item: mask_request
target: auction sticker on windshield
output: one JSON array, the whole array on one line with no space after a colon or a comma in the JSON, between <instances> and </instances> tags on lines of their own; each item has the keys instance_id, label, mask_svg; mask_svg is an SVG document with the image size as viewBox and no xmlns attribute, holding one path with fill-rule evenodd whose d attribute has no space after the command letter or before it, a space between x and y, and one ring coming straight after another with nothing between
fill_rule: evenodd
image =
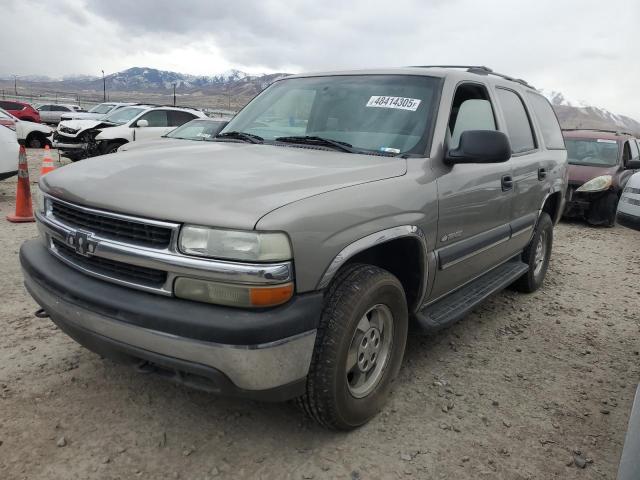
<instances>
[{"instance_id":1,"label":"auction sticker on windshield","mask_svg":"<svg viewBox=\"0 0 640 480\"><path fill-rule=\"evenodd\" d=\"M387 108L407 110L412 111L416 111L422 100L412 98L389 96L371 96L366 105L366 107L370 107Z\"/></svg>"}]
</instances>

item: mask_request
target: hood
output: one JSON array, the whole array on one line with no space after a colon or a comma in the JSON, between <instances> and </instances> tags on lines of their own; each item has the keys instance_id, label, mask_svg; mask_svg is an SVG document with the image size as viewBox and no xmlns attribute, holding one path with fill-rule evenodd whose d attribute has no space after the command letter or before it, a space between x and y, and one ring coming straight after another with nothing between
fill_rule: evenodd
<instances>
[{"instance_id":1,"label":"hood","mask_svg":"<svg viewBox=\"0 0 640 480\"><path fill-rule=\"evenodd\" d=\"M121 146L118 151L123 152L136 151L142 149L165 148L181 146L188 146L192 144L193 140L188 140L162 137L160 138L146 139L129 142Z\"/></svg>"},{"instance_id":2,"label":"hood","mask_svg":"<svg viewBox=\"0 0 640 480\"><path fill-rule=\"evenodd\" d=\"M569 176L569 183L574 184L579 184L581 185L596 177L604 175L612 175L614 178L614 184L617 180L616 175L619 170L619 165L609 166L593 166L569 164L568 172Z\"/></svg>"},{"instance_id":3,"label":"hood","mask_svg":"<svg viewBox=\"0 0 640 480\"><path fill-rule=\"evenodd\" d=\"M40 185L44 191L56 197L78 204L111 211L162 220L241 229L252 229L260 218L274 209L298 200L341 188L403 175L406 171L406 160L398 157L388 157L280 146L214 142L188 144L166 148L121 152L80 161L56 170L41 178Z\"/></svg>"}]
</instances>

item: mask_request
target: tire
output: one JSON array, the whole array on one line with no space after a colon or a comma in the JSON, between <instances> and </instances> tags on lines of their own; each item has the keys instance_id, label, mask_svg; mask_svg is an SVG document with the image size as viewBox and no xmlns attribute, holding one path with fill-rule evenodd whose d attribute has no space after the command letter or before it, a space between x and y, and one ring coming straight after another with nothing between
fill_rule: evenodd
<instances>
[{"instance_id":1,"label":"tire","mask_svg":"<svg viewBox=\"0 0 640 480\"><path fill-rule=\"evenodd\" d=\"M106 145L102 154L108 154L115 153L119 147L123 145L123 144L127 142L111 142Z\"/></svg>"},{"instance_id":2,"label":"tire","mask_svg":"<svg viewBox=\"0 0 640 480\"><path fill-rule=\"evenodd\" d=\"M353 264L344 268L335 278L326 296L306 385L306 393L298 399L298 403L306 413L324 427L337 430L349 430L364 424L377 414L387 401L391 388L400 368L406 344L408 324L408 312L405 292L399 280L387 271L372 265ZM347 366L348 358L356 363L350 370ZM371 328L381 325L385 327L381 329Z\"/></svg>"},{"instance_id":3,"label":"tire","mask_svg":"<svg viewBox=\"0 0 640 480\"><path fill-rule=\"evenodd\" d=\"M46 143L45 137L43 135L35 133L30 133L27 137L25 141L27 148L43 148Z\"/></svg>"},{"instance_id":4,"label":"tire","mask_svg":"<svg viewBox=\"0 0 640 480\"><path fill-rule=\"evenodd\" d=\"M523 293L531 293L536 291L542 286L548 267L549 261L551 256L553 241L553 223L550 216L545 212L540 214L532 240L525 249L522 255L522 261L530 266L528 272L518 279L512 286L516 290Z\"/></svg>"}]
</instances>

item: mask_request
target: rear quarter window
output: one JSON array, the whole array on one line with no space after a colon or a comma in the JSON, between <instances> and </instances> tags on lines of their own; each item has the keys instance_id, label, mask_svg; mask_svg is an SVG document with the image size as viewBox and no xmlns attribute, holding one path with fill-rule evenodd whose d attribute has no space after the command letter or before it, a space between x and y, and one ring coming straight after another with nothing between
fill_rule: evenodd
<instances>
[{"instance_id":1,"label":"rear quarter window","mask_svg":"<svg viewBox=\"0 0 640 480\"><path fill-rule=\"evenodd\" d=\"M182 111L169 111L169 126L180 126L189 121L193 120L196 116L190 113Z\"/></svg>"},{"instance_id":2,"label":"rear quarter window","mask_svg":"<svg viewBox=\"0 0 640 480\"><path fill-rule=\"evenodd\" d=\"M541 95L531 92L527 92L528 97L534 114L537 119L545 145L549 149L565 149L564 141L561 129L556 115L551 105L547 99Z\"/></svg>"}]
</instances>

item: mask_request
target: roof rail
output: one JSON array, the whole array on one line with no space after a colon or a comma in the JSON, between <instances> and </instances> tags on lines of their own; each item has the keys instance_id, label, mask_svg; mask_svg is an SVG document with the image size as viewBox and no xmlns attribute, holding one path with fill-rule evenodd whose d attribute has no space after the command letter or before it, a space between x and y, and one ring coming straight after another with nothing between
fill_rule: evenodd
<instances>
[{"instance_id":1,"label":"roof rail","mask_svg":"<svg viewBox=\"0 0 640 480\"><path fill-rule=\"evenodd\" d=\"M150 103L143 102L135 104L130 106L142 106L155 107L153 108L160 107L166 107L183 109L188 110L203 111L199 108L195 107L178 105L162 104L156 104Z\"/></svg>"},{"instance_id":2,"label":"roof rail","mask_svg":"<svg viewBox=\"0 0 640 480\"><path fill-rule=\"evenodd\" d=\"M535 88L530 84L523 79L519 79L506 75L498 73L494 71L490 68L485 66L475 65L420 65L412 67L419 68L427 68L460 69L464 69L470 73L474 73L480 75L491 75L499 77L509 81L512 81L523 85L530 88Z\"/></svg>"},{"instance_id":3,"label":"roof rail","mask_svg":"<svg viewBox=\"0 0 640 480\"><path fill-rule=\"evenodd\" d=\"M614 130L595 128L563 128L562 131L591 131L607 133L612 133L616 135L626 135L630 136L635 137L636 135L630 132L618 130Z\"/></svg>"}]
</instances>

